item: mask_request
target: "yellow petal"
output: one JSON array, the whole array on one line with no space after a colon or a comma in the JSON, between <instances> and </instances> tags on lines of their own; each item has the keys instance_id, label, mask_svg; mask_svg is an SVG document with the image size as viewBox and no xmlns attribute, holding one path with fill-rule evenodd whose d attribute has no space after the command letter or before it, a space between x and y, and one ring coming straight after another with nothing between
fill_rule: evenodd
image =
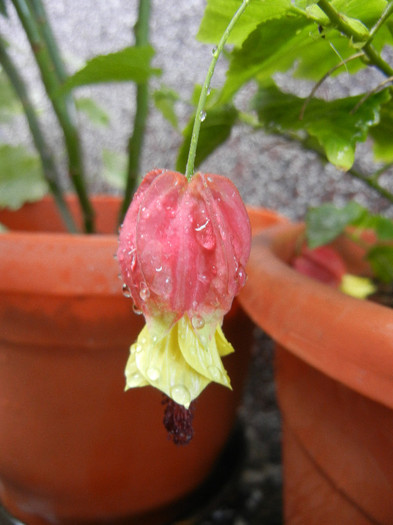
<instances>
[{"instance_id":1,"label":"yellow petal","mask_svg":"<svg viewBox=\"0 0 393 525\"><path fill-rule=\"evenodd\" d=\"M138 387L147 386L148 384L144 377L139 371L136 365L135 357L136 351L140 349L140 343L137 342L131 346L129 359L128 359L125 371L126 381L126 386L125 390L132 388ZM141 331L140 337L142 335L146 327Z\"/></svg>"},{"instance_id":2,"label":"yellow petal","mask_svg":"<svg viewBox=\"0 0 393 525\"><path fill-rule=\"evenodd\" d=\"M137 340L133 354L135 365L137 370L143 377L147 384L149 384L160 390L173 399L177 403L182 405L188 408L192 400L196 398L209 383L209 379L199 373L190 366L185 360L180 350L178 342L178 324L176 323L165 336L159 339L153 325L153 336L150 332L150 327L145 326ZM131 373L135 370L130 367Z\"/></svg>"},{"instance_id":3,"label":"yellow petal","mask_svg":"<svg viewBox=\"0 0 393 525\"><path fill-rule=\"evenodd\" d=\"M202 327L195 329L187 315L185 315L178 321L179 341L181 352L186 362L196 371L210 380L221 384L230 388L230 379L222 363L217 345L216 338L210 336L212 329L208 322ZM228 351L228 347L222 343L221 338L225 338L221 331L218 337L220 346L224 351ZM216 333L219 325L215 326Z\"/></svg>"},{"instance_id":4,"label":"yellow petal","mask_svg":"<svg viewBox=\"0 0 393 525\"><path fill-rule=\"evenodd\" d=\"M220 356L222 357L230 354L234 352L235 351L232 345L226 338L220 326L218 324L216 330L215 335L216 343L218 350Z\"/></svg>"},{"instance_id":5,"label":"yellow petal","mask_svg":"<svg viewBox=\"0 0 393 525\"><path fill-rule=\"evenodd\" d=\"M340 287L341 291L347 294L360 299L366 299L368 296L376 291L376 288L370 279L349 274L345 274L342 279Z\"/></svg>"}]
</instances>

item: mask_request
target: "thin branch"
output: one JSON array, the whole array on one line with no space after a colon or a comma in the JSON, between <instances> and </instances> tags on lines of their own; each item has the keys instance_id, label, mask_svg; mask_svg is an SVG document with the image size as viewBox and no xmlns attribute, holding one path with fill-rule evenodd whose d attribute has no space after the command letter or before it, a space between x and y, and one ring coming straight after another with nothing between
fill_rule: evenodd
<instances>
[{"instance_id":1,"label":"thin branch","mask_svg":"<svg viewBox=\"0 0 393 525\"><path fill-rule=\"evenodd\" d=\"M372 64L376 67L386 76L393 76L393 68L386 62L380 56L372 45L369 36L365 42L364 41L364 35L357 32L352 25L348 23L345 19L328 0L319 0L318 5L328 17L332 23L334 25L345 35L353 39L354 42L364 43L362 50Z\"/></svg>"},{"instance_id":2,"label":"thin branch","mask_svg":"<svg viewBox=\"0 0 393 525\"><path fill-rule=\"evenodd\" d=\"M64 198L62 189L59 183L59 176L56 165L45 140L37 115L29 96L28 91L22 78L7 51L2 39L0 37L0 63L4 69L23 107L24 111L32 136L34 144L39 154L43 170L44 177L54 198L66 227L70 232L75 233L77 230L75 223Z\"/></svg>"},{"instance_id":3,"label":"thin branch","mask_svg":"<svg viewBox=\"0 0 393 525\"><path fill-rule=\"evenodd\" d=\"M370 31L370 35L368 41L367 39L367 43L370 43L379 29L380 29L393 12L393 1L389 1L385 9L379 19Z\"/></svg>"},{"instance_id":4,"label":"thin branch","mask_svg":"<svg viewBox=\"0 0 393 525\"><path fill-rule=\"evenodd\" d=\"M326 79L331 76L334 72L351 61L364 56L364 52L359 52L344 60L339 63L331 68L314 86L312 90L306 99L301 109L299 116L299 120L303 119L305 111L311 99L312 99L316 92Z\"/></svg>"},{"instance_id":5,"label":"thin branch","mask_svg":"<svg viewBox=\"0 0 393 525\"><path fill-rule=\"evenodd\" d=\"M393 82L393 76L391 76L386 79L379 84L374 88L366 93L358 102L351 111L350 113L352 114L356 113L356 112L359 108L368 98L382 89L389 83Z\"/></svg>"}]
</instances>

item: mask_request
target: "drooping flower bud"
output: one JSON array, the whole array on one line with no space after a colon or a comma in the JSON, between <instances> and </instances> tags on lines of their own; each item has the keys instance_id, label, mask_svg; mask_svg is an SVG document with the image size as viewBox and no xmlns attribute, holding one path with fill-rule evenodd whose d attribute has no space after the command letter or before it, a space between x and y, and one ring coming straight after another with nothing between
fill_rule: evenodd
<instances>
[{"instance_id":1,"label":"drooping flower bud","mask_svg":"<svg viewBox=\"0 0 393 525\"><path fill-rule=\"evenodd\" d=\"M131 354L126 368L127 388L150 384L158 388L177 403L187 408L209 382L214 381L230 387L230 381L220 358L234 350L221 331L223 316L230 308L234 297L246 282L245 266L250 252L251 232L247 213L237 189L229 179L219 175L196 173L189 182L183 174L164 170L154 170L146 175L134 197L121 228L117 257L120 265L122 278L137 308L145 315L146 325L131 349Z\"/></svg>"}]
</instances>

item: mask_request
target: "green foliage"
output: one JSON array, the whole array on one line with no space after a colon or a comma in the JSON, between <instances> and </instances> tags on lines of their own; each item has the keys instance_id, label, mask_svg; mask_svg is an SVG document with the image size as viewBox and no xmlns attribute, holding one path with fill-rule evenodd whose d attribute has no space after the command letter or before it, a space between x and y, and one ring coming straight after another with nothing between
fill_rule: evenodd
<instances>
[{"instance_id":1,"label":"green foliage","mask_svg":"<svg viewBox=\"0 0 393 525\"><path fill-rule=\"evenodd\" d=\"M226 141L230 135L233 126L238 116L238 112L233 105L223 105L211 107L207 109L205 118L201 127L195 163L195 167L198 167L215 149ZM184 139L179 151L176 163L176 170L184 173L187 162L188 154L191 138L195 113L189 121L183 132Z\"/></svg>"},{"instance_id":2,"label":"green foliage","mask_svg":"<svg viewBox=\"0 0 393 525\"><path fill-rule=\"evenodd\" d=\"M383 282L393 282L393 220L371 213L365 208L355 202L349 202L346 206L339 208L330 203L325 204L309 210L306 217L306 230L307 242L311 249L329 243L345 232L349 226L353 227L351 231L352 238L363 245L361 232L373 230L376 236L376 243L366 251L366 257L376 277Z\"/></svg>"},{"instance_id":3,"label":"green foliage","mask_svg":"<svg viewBox=\"0 0 393 525\"><path fill-rule=\"evenodd\" d=\"M175 110L175 104L179 99L179 95L173 90L169 88L165 87L161 87L161 89L154 91L153 95L153 99L156 107L162 114L167 121L176 129L178 129L178 121L177 116Z\"/></svg>"},{"instance_id":4,"label":"green foliage","mask_svg":"<svg viewBox=\"0 0 393 525\"><path fill-rule=\"evenodd\" d=\"M96 56L87 62L85 66L68 78L64 85L64 89L69 90L84 85L100 83L132 81L139 83L145 83L152 74L156 75L160 75L160 70L155 68L151 68L150 63L154 53L152 46L139 46L137 47L128 47L114 53Z\"/></svg>"},{"instance_id":5,"label":"green foliage","mask_svg":"<svg viewBox=\"0 0 393 525\"><path fill-rule=\"evenodd\" d=\"M393 246L383 245L376 245L369 250L367 254L367 259L373 271L374 275L378 277L382 282L388 283L393 281Z\"/></svg>"},{"instance_id":6,"label":"green foliage","mask_svg":"<svg viewBox=\"0 0 393 525\"><path fill-rule=\"evenodd\" d=\"M0 122L6 122L13 118L15 114L20 113L22 109L21 105L17 99L13 90L4 72L0 69Z\"/></svg>"},{"instance_id":7,"label":"green foliage","mask_svg":"<svg viewBox=\"0 0 393 525\"><path fill-rule=\"evenodd\" d=\"M349 202L344 208L338 208L331 203L327 203L315 208L308 210L306 217L306 228L307 242L310 248L315 248L329 243L339 236L349 225L359 221L366 211L362 206L354 202Z\"/></svg>"},{"instance_id":8,"label":"green foliage","mask_svg":"<svg viewBox=\"0 0 393 525\"><path fill-rule=\"evenodd\" d=\"M77 109L82 112L85 113L92 123L98 126L108 126L110 121L108 114L91 98L85 97L81 97L77 99L76 98L75 102Z\"/></svg>"},{"instance_id":9,"label":"green foliage","mask_svg":"<svg viewBox=\"0 0 393 525\"><path fill-rule=\"evenodd\" d=\"M111 186L115 188L123 191L125 187L126 183L127 167L127 155L123 153L120 153L104 149L102 153L103 164L104 168L102 174L103 179Z\"/></svg>"},{"instance_id":10,"label":"green foliage","mask_svg":"<svg viewBox=\"0 0 393 525\"><path fill-rule=\"evenodd\" d=\"M284 93L275 86L271 86L267 88L260 88L254 104L261 122L270 131L280 133L284 132L299 133L299 139L303 137L304 132L317 139L324 150L329 161L340 169L347 170L352 167L355 156L356 144L361 141L365 141L368 135L369 128L379 122L379 112L382 105L390 100L389 90L384 90L371 96L361 104L362 96L340 98L332 101L326 101L313 97L305 107L306 100L293 95ZM303 108L305 108L303 118L301 118Z\"/></svg>"},{"instance_id":11,"label":"green foliage","mask_svg":"<svg viewBox=\"0 0 393 525\"><path fill-rule=\"evenodd\" d=\"M42 173L38 157L30 155L22 146L12 146L4 144L0 146L0 207L7 207L11 209L17 209L26 202L31 202L41 198L47 193L48 188Z\"/></svg>"}]
</instances>

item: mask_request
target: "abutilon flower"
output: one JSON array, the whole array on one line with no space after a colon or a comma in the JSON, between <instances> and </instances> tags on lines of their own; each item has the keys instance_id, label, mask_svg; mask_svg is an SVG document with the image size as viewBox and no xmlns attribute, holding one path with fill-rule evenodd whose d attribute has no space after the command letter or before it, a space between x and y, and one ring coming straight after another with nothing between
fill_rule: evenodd
<instances>
[{"instance_id":1,"label":"abutilon flower","mask_svg":"<svg viewBox=\"0 0 393 525\"><path fill-rule=\"evenodd\" d=\"M146 325L131 348L126 370L126 388L153 385L176 403L188 409L191 403L212 380L230 388L230 380L220 358L234 351L221 329L224 314L230 309L234 297L244 285L246 280L245 266L249 256L251 240L250 224L245 207L235 186L229 179L220 175L197 173L189 180L180 173L158 169L146 175L135 195L121 227L117 256L124 285L134 302L134 307L145 315Z\"/></svg>"}]
</instances>

